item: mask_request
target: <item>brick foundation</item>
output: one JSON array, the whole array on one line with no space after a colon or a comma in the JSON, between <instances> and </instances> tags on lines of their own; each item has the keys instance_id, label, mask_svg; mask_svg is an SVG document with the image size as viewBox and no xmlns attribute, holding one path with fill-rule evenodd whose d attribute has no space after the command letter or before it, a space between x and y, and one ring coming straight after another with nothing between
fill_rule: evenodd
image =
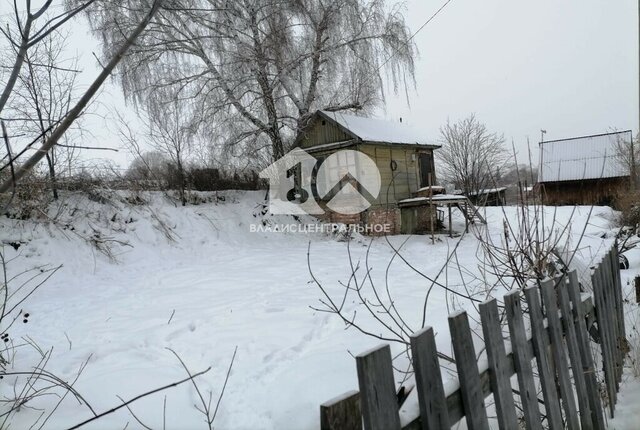
<instances>
[{"instance_id":1,"label":"brick foundation","mask_svg":"<svg viewBox=\"0 0 640 430\"><path fill-rule=\"evenodd\" d=\"M354 214L350 215L337 213L325 208L325 213L317 217L324 222L329 223L355 224L357 225L361 224L362 216L361 214Z\"/></svg>"},{"instance_id":2,"label":"brick foundation","mask_svg":"<svg viewBox=\"0 0 640 430\"><path fill-rule=\"evenodd\" d=\"M401 230L401 220L400 209L393 207L389 208L383 207L378 207L374 208L371 208L366 211L364 215L366 226L373 227L374 231L370 235L379 236L389 234L391 235L400 234ZM375 226L383 226L385 225L389 225L389 227L386 231L382 229L375 231L376 230Z\"/></svg>"},{"instance_id":3,"label":"brick foundation","mask_svg":"<svg viewBox=\"0 0 640 430\"><path fill-rule=\"evenodd\" d=\"M402 211L410 211L414 214L406 219L412 225L402 226L402 217L401 209L396 207L372 207L360 214L350 215L340 214L329 210L325 208L326 213L317 217L325 223L338 223L356 225L362 226L365 230L364 234L374 236L405 234L426 234L431 232L431 226L438 230L439 223L436 218L436 210L426 205L404 208L403 207ZM385 226L389 226L385 230Z\"/></svg>"}]
</instances>

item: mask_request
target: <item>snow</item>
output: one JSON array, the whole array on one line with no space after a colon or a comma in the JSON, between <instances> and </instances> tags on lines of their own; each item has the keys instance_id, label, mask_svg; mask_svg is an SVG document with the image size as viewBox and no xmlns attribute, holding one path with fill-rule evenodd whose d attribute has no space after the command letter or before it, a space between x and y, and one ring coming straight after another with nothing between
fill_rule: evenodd
<instances>
[{"instance_id":1,"label":"snow","mask_svg":"<svg viewBox=\"0 0 640 430\"><path fill-rule=\"evenodd\" d=\"M455 202L460 201L466 201L468 197L464 196L444 194L436 194L429 197L417 197L409 198L398 201L400 205L412 203L423 202L427 203L428 202L437 202L448 201L446 202L453 201Z\"/></svg>"},{"instance_id":2,"label":"snow","mask_svg":"<svg viewBox=\"0 0 640 430\"><path fill-rule=\"evenodd\" d=\"M623 374L623 378L618 396L618 401L614 418L610 419L608 427L611 430L637 430L639 426L640 416L640 402L637 401L640 399L640 379L628 373Z\"/></svg>"},{"instance_id":3,"label":"snow","mask_svg":"<svg viewBox=\"0 0 640 430\"><path fill-rule=\"evenodd\" d=\"M319 405L358 387L354 356L381 343L345 326L335 315L317 311L323 294L312 282L307 265L307 251L314 275L330 293L341 297L341 282L349 281L351 259L363 265L367 254L373 282L388 286L397 307L413 330L421 328L423 299L430 284L399 259L390 264L394 247L400 247L408 263L434 277L459 239L458 256L463 265L478 271L478 242L471 234L455 239L440 236L434 244L429 236L375 238L369 250L369 238L357 237L348 244L324 233L251 233L250 226L263 220L259 212L265 192L231 192L204 196L208 201L198 205L177 206L160 194L145 195L149 205L126 205L116 198L104 203L73 195L50 210L57 223L1 218L0 237L3 243L24 242L18 250L4 246L11 275L43 264L63 266L22 308L31 314L29 323L16 325L9 332L13 340L28 335L43 348L54 347L47 369L66 379L72 379L84 360L90 360L75 386L99 412L120 404L119 396L124 399L185 377L185 371L167 347L178 353L192 372L213 368L197 381L206 397L211 390L215 405L236 345L237 355L215 424L215 429L319 429ZM186 384L133 404L131 409L148 427L161 428L166 414L166 429L207 428L202 415L192 406L199 401L193 386ZM577 207L566 238L573 240L585 228L580 247L585 269L610 243L614 229L610 222L614 213L608 208ZM427 325L434 326L438 350L451 354L446 315L461 305L437 288L432 291L427 308ZM63 428L89 417L90 412L69 396L47 424L47 428ZM516 207L482 208L491 235L498 242L504 233L503 219L516 217ZM88 428L142 428L125 408ZM19 413L16 428L28 427L40 413L26 408ZM110 242L112 259L82 239L94 237ZM574 208L547 209L558 223L567 222ZM358 321L372 332L382 332L376 322L359 310ZM414 391L403 408L404 419L418 410ZM22 348L17 364L34 362L35 352ZM441 275L452 285L460 284L459 275L451 268ZM350 296L344 307L349 314L360 309L356 299ZM292 216L266 217L270 223L294 223ZM455 210L454 229L464 230L464 218ZM36 406L51 407L57 401L48 397L36 400ZM633 409L621 400L620 414ZM401 352L401 346L392 343L392 354ZM631 259L635 269L640 268L640 258Z\"/></svg>"},{"instance_id":4,"label":"snow","mask_svg":"<svg viewBox=\"0 0 640 430\"><path fill-rule=\"evenodd\" d=\"M478 195L489 194L494 193L501 192L506 190L506 187L497 187L499 188L482 189L476 192L470 192L469 195L473 196Z\"/></svg>"},{"instance_id":5,"label":"snow","mask_svg":"<svg viewBox=\"0 0 640 430\"><path fill-rule=\"evenodd\" d=\"M405 124L371 118L362 117L338 112L321 111L322 113L332 119L355 135L364 141L403 144L411 144L428 145L438 149L441 145L428 143L426 137L421 133Z\"/></svg>"},{"instance_id":6,"label":"snow","mask_svg":"<svg viewBox=\"0 0 640 430\"><path fill-rule=\"evenodd\" d=\"M417 192L426 191L441 191L445 190L445 187L443 186L433 185L431 186L426 186L418 189Z\"/></svg>"}]
</instances>

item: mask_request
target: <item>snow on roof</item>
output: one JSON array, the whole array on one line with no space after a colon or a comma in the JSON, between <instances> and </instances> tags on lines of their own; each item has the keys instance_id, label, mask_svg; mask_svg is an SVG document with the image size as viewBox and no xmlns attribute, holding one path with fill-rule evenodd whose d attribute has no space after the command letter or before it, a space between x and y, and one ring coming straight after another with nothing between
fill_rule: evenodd
<instances>
[{"instance_id":1,"label":"snow on roof","mask_svg":"<svg viewBox=\"0 0 640 430\"><path fill-rule=\"evenodd\" d=\"M431 186L427 186L420 188L417 190L418 192L423 191L434 190L432 191L443 190L446 188L444 186L432 185Z\"/></svg>"},{"instance_id":2,"label":"snow on roof","mask_svg":"<svg viewBox=\"0 0 640 430\"><path fill-rule=\"evenodd\" d=\"M471 196L487 194L491 194L501 192L506 190L506 187L497 187L499 188L483 189L482 189L476 192L470 192L469 195Z\"/></svg>"},{"instance_id":3,"label":"snow on roof","mask_svg":"<svg viewBox=\"0 0 640 430\"><path fill-rule=\"evenodd\" d=\"M628 169L623 162L616 150L616 143L621 139L627 140L631 139L631 130L627 131L544 142L540 142L540 182L550 182L619 177L629 175Z\"/></svg>"},{"instance_id":4,"label":"snow on roof","mask_svg":"<svg viewBox=\"0 0 640 430\"><path fill-rule=\"evenodd\" d=\"M424 135L413 129L405 124L377 119L361 117L340 112L336 112L320 111L326 116L334 120L340 125L364 141L387 143L428 145L432 147L440 147L440 145L428 143Z\"/></svg>"}]
</instances>

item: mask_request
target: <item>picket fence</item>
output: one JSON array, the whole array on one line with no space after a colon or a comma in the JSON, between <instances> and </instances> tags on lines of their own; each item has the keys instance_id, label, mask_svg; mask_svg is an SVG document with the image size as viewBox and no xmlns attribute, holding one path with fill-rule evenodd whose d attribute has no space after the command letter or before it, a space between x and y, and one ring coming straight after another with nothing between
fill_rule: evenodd
<instances>
[{"instance_id":1,"label":"picket fence","mask_svg":"<svg viewBox=\"0 0 640 430\"><path fill-rule=\"evenodd\" d=\"M528 310L523 312L522 291L512 291L504 296L504 306L508 324L511 352L506 352L496 298L485 301L479 306L484 343L488 364L487 369L479 369L467 315L464 311L451 314L448 318L459 385L458 389L445 395L438 358L433 328L427 327L411 336L411 348L416 389L419 402L419 415L401 421L389 345L382 345L356 357L359 391L352 391L322 404L320 410L322 430L362 430L407 430L430 429L447 430L464 418L469 429L490 429L485 398L493 396L495 415L499 428L505 430L520 428L521 420L527 430L606 429L606 412L613 418L622 372L626 343L618 254L615 244L593 269L591 276L593 293L581 293L576 271L523 290ZM603 381L599 381L593 350L601 355ZM518 390L512 387L511 378L516 374ZM516 412L515 394L520 400L520 413ZM525 317L529 322L530 331L525 328ZM531 366L535 357L536 367Z\"/></svg>"}]
</instances>

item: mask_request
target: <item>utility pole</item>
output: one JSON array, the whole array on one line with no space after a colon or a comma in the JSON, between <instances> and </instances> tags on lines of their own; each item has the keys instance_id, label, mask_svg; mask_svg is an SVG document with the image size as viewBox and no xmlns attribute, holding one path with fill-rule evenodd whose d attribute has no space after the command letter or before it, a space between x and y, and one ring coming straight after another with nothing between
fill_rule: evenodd
<instances>
[{"instance_id":1,"label":"utility pole","mask_svg":"<svg viewBox=\"0 0 640 430\"><path fill-rule=\"evenodd\" d=\"M639 127L636 136L640 139L640 0L639 0L638 5L638 70L638 109L639 121L638 125ZM631 141L631 164L632 162L631 171L631 184L632 190L635 190L637 184L635 160L635 152L634 137L632 132Z\"/></svg>"},{"instance_id":2,"label":"utility pole","mask_svg":"<svg viewBox=\"0 0 640 430\"><path fill-rule=\"evenodd\" d=\"M635 153L634 136L632 131L631 133L630 152L630 163L631 161L630 172L631 177L630 186L632 191L635 191L637 184L635 158ZM640 0L639 0L638 5L638 116L638 127L636 136L640 139Z\"/></svg>"}]
</instances>

